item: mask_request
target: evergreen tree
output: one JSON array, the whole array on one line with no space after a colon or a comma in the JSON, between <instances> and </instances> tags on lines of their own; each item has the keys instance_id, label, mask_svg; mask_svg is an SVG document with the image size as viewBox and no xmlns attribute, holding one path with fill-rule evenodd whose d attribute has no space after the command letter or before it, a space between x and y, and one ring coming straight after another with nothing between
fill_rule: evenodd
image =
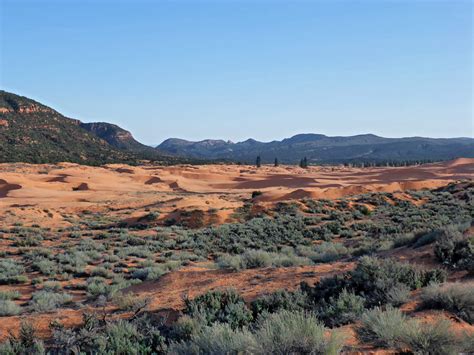
<instances>
[{"instance_id":1,"label":"evergreen tree","mask_svg":"<svg viewBox=\"0 0 474 355\"><path fill-rule=\"evenodd\" d=\"M261 166L261 157L259 156L257 156L256 163L257 168L260 168Z\"/></svg>"},{"instance_id":2,"label":"evergreen tree","mask_svg":"<svg viewBox=\"0 0 474 355\"><path fill-rule=\"evenodd\" d=\"M300 165L300 167L303 168L307 168L308 166L307 158L305 156L302 160L301 158Z\"/></svg>"},{"instance_id":3,"label":"evergreen tree","mask_svg":"<svg viewBox=\"0 0 474 355\"><path fill-rule=\"evenodd\" d=\"M275 158L274 162L274 166L277 167L279 166L278 158Z\"/></svg>"}]
</instances>

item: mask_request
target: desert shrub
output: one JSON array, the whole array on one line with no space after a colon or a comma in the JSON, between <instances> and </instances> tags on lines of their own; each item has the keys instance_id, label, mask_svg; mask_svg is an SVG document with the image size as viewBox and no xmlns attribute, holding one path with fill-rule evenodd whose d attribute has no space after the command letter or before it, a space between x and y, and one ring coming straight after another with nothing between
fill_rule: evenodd
<instances>
[{"instance_id":1,"label":"desert shrub","mask_svg":"<svg viewBox=\"0 0 474 355\"><path fill-rule=\"evenodd\" d=\"M202 317L198 316L191 317L187 315L183 315L172 325L170 333L170 339L177 341L187 341L191 339L195 335L204 327L206 322L202 320Z\"/></svg>"},{"instance_id":2,"label":"desert shrub","mask_svg":"<svg viewBox=\"0 0 474 355\"><path fill-rule=\"evenodd\" d=\"M407 323L407 317L398 309L389 307L384 311L378 307L375 308L364 313L361 318L361 324L356 329L358 337L361 341L375 344L377 346L399 349L403 346L402 342L403 330Z\"/></svg>"},{"instance_id":3,"label":"desert shrub","mask_svg":"<svg viewBox=\"0 0 474 355\"><path fill-rule=\"evenodd\" d=\"M460 347L459 340L450 329L451 329L451 325L449 321L445 320L439 320L434 323L422 323L416 320L410 320L406 325L402 333L401 340L402 343L415 354L427 354L440 355L457 353Z\"/></svg>"},{"instance_id":4,"label":"desert shrub","mask_svg":"<svg viewBox=\"0 0 474 355\"><path fill-rule=\"evenodd\" d=\"M97 267L93 269L91 273L91 276L97 276L105 278L111 278L113 277L113 273L105 268L103 267Z\"/></svg>"},{"instance_id":5,"label":"desert shrub","mask_svg":"<svg viewBox=\"0 0 474 355\"><path fill-rule=\"evenodd\" d=\"M445 320L439 320L433 323L425 323L415 319L408 319L400 310L389 307L384 311L377 307L363 314L361 321L361 325L357 327L357 333L360 340L364 342L369 342L381 347L398 349L399 350L409 350L416 354L450 354L461 348L461 342L450 330L450 322Z\"/></svg>"},{"instance_id":6,"label":"desert shrub","mask_svg":"<svg viewBox=\"0 0 474 355\"><path fill-rule=\"evenodd\" d=\"M25 322L21 322L20 327L19 334L16 336L10 333L6 342L0 344L0 353L7 355L28 354L41 355L45 354L45 348L43 342L36 336L36 332L34 328L31 324Z\"/></svg>"},{"instance_id":7,"label":"desert shrub","mask_svg":"<svg viewBox=\"0 0 474 355\"><path fill-rule=\"evenodd\" d=\"M467 269L474 272L474 237L469 238L463 235L457 229L451 228L442 230L442 234L439 236L434 248L435 254L438 260L452 267Z\"/></svg>"},{"instance_id":8,"label":"desert shrub","mask_svg":"<svg viewBox=\"0 0 474 355\"><path fill-rule=\"evenodd\" d=\"M105 321L92 314L84 313L83 318L83 324L77 328L66 328L57 322L53 323L51 327L53 331L53 348L61 354L77 353L84 354L134 354L139 355L163 353L166 347L164 343L164 338L156 326L145 316L136 317L130 320Z\"/></svg>"},{"instance_id":9,"label":"desert shrub","mask_svg":"<svg viewBox=\"0 0 474 355\"><path fill-rule=\"evenodd\" d=\"M337 353L341 350L343 343L333 332L328 338L325 334L326 330L314 315L300 311L294 312L284 310L270 315L260 321L255 335L260 347L260 352L264 354L293 354L297 353L316 354Z\"/></svg>"},{"instance_id":10,"label":"desert shrub","mask_svg":"<svg viewBox=\"0 0 474 355\"><path fill-rule=\"evenodd\" d=\"M150 350L144 342L144 337L133 323L121 320L107 325L105 332L107 341L104 351L105 353L116 354L129 354L134 355L150 353Z\"/></svg>"},{"instance_id":11,"label":"desert shrub","mask_svg":"<svg viewBox=\"0 0 474 355\"><path fill-rule=\"evenodd\" d=\"M14 284L23 283L28 280L26 276L21 274L25 273L23 266L12 260L8 259L6 260L0 260L0 284Z\"/></svg>"},{"instance_id":12,"label":"desert shrub","mask_svg":"<svg viewBox=\"0 0 474 355\"><path fill-rule=\"evenodd\" d=\"M21 296L20 292L16 290L7 290L3 291L0 291L0 300L12 300L20 298Z\"/></svg>"},{"instance_id":13,"label":"desert shrub","mask_svg":"<svg viewBox=\"0 0 474 355\"><path fill-rule=\"evenodd\" d=\"M300 257L294 254L294 252L278 253L272 252L268 252L261 250L247 250L241 255L234 255L224 254L218 257L217 263L220 268L231 269L235 271L246 269L260 268L273 266L278 267L287 267L299 265L305 265L311 262L306 258Z\"/></svg>"},{"instance_id":14,"label":"desert shrub","mask_svg":"<svg viewBox=\"0 0 474 355\"><path fill-rule=\"evenodd\" d=\"M163 264L156 264L156 265L134 270L131 276L132 279L138 279L143 281L148 280L156 280L170 271L175 269L179 267L182 263L175 261L170 261Z\"/></svg>"},{"instance_id":15,"label":"desert shrub","mask_svg":"<svg viewBox=\"0 0 474 355\"><path fill-rule=\"evenodd\" d=\"M229 354L252 353L258 348L257 341L252 333L245 329L234 329L228 324L219 324L203 327L199 332L192 336L190 340L186 342L172 343L168 352L170 354L181 354L185 355L192 354Z\"/></svg>"},{"instance_id":16,"label":"desert shrub","mask_svg":"<svg viewBox=\"0 0 474 355\"><path fill-rule=\"evenodd\" d=\"M253 301L250 305L253 315L255 319L261 314L278 312L282 310L295 311L303 310L309 308L309 304L307 294L298 290L291 292L284 290L280 290L273 293L260 297Z\"/></svg>"},{"instance_id":17,"label":"desert shrub","mask_svg":"<svg viewBox=\"0 0 474 355\"><path fill-rule=\"evenodd\" d=\"M197 297L192 300L188 299L185 299L185 308L184 313L192 317L202 317L205 324L210 325L215 322L226 323L230 325L234 329L248 325L252 320L252 314L241 297L238 294L231 290L224 291L211 291Z\"/></svg>"},{"instance_id":18,"label":"desert shrub","mask_svg":"<svg viewBox=\"0 0 474 355\"><path fill-rule=\"evenodd\" d=\"M357 295L344 289L336 298L331 297L328 302L323 302L323 304L318 310L318 318L324 321L324 323L332 327L341 325L353 322L358 319L365 309L364 304L366 300L362 297Z\"/></svg>"},{"instance_id":19,"label":"desert shrub","mask_svg":"<svg viewBox=\"0 0 474 355\"><path fill-rule=\"evenodd\" d=\"M21 311L21 307L19 306L14 302L8 299L4 299L0 300L0 316L10 316L19 314Z\"/></svg>"},{"instance_id":20,"label":"desert shrub","mask_svg":"<svg viewBox=\"0 0 474 355\"><path fill-rule=\"evenodd\" d=\"M451 312L455 314L459 317L472 324L474 323L474 287L470 284L465 284L456 283L452 284L440 285L435 284L431 285L424 289L421 295L422 302L421 307L431 309L443 309Z\"/></svg>"},{"instance_id":21,"label":"desert shrub","mask_svg":"<svg viewBox=\"0 0 474 355\"><path fill-rule=\"evenodd\" d=\"M338 275L323 279L313 287L310 287L306 284L302 284L303 291L307 293L314 304L318 304L322 300L328 302L330 298L336 299L344 289L365 298L365 305L368 307L389 303L403 302L403 293L407 292L399 289L405 285L407 289L414 289L425 286L432 282L441 282L445 280L446 276L445 272L437 269L433 270L424 270L406 263L402 263L391 259L380 259L373 257L361 257L354 270L342 275Z\"/></svg>"},{"instance_id":22,"label":"desert shrub","mask_svg":"<svg viewBox=\"0 0 474 355\"><path fill-rule=\"evenodd\" d=\"M348 249L343 245L339 243L328 242L324 242L317 245L312 248L306 247L299 247L298 250L299 254L309 258L316 263L324 263L334 261L349 255Z\"/></svg>"},{"instance_id":23,"label":"desert shrub","mask_svg":"<svg viewBox=\"0 0 474 355\"><path fill-rule=\"evenodd\" d=\"M381 259L370 257L362 257L359 261L354 271L350 273L352 286L356 293L364 293L369 304L383 304L387 302L395 287L399 287L400 283L411 289L416 289L427 285L432 282L441 282L445 280L446 276L445 272L438 270L423 270L415 266L405 263L398 262L391 259Z\"/></svg>"},{"instance_id":24,"label":"desert shrub","mask_svg":"<svg viewBox=\"0 0 474 355\"><path fill-rule=\"evenodd\" d=\"M58 273L58 269L57 265L54 261L44 258L39 258L32 263L32 269L36 271L38 271L42 274L46 276L52 276Z\"/></svg>"},{"instance_id":25,"label":"desert shrub","mask_svg":"<svg viewBox=\"0 0 474 355\"><path fill-rule=\"evenodd\" d=\"M129 311L136 313L145 308L149 304L150 300L148 298L131 293L124 294L120 292L118 292L113 295L113 302L117 305L119 309Z\"/></svg>"},{"instance_id":26,"label":"desert shrub","mask_svg":"<svg viewBox=\"0 0 474 355\"><path fill-rule=\"evenodd\" d=\"M31 234L27 234L25 235L21 235L15 239L14 245L17 247L32 247L39 246L43 240L42 236L38 234L33 235Z\"/></svg>"},{"instance_id":27,"label":"desert shrub","mask_svg":"<svg viewBox=\"0 0 474 355\"><path fill-rule=\"evenodd\" d=\"M390 288L387 290L385 294L387 303L391 305L396 307L400 306L408 301L410 296L410 288L406 285L402 283L399 283L394 285Z\"/></svg>"},{"instance_id":28,"label":"desert shrub","mask_svg":"<svg viewBox=\"0 0 474 355\"><path fill-rule=\"evenodd\" d=\"M54 310L59 307L68 303L72 302L72 296L68 294L62 293L58 293L49 291L45 291L37 291L32 294L32 298L30 302L30 305L33 310L37 312L46 312Z\"/></svg>"},{"instance_id":29,"label":"desert shrub","mask_svg":"<svg viewBox=\"0 0 474 355\"><path fill-rule=\"evenodd\" d=\"M47 281L43 283L43 287L42 290L45 291L59 292L62 288L62 286L60 282L54 281Z\"/></svg>"},{"instance_id":30,"label":"desert shrub","mask_svg":"<svg viewBox=\"0 0 474 355\"><path fill-rule=\"evenodd\" d=\"M109 297L112 292L112 290L110 286L103 277L92 277L88 279L87 278L86 292L87 290L88 297L94 299L100 296L102 296Z\"/></svg>"}]
</instances>

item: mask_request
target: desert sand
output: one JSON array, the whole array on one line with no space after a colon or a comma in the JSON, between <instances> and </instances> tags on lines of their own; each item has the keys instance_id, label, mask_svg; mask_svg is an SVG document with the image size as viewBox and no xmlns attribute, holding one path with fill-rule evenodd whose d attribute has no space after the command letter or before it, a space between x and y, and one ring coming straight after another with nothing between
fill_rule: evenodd
<instances>
[{"instance_id":1,"label":"desert sand","mask_svg":"<svg viewBox=\"0 0 474 355\"><path fill-rule=\"evenodd\" d=\"M243 201L250 198L253 191L262 191L261 195L255 199L262 204L302 198L331 199L370 192L392 192L440 187L454 181L474 178L474 159L463 158L448 162L407 167L355 168L338 166L330 167L312 167L305 169L293 166L265 166L259 167L238 165L208 165L196 166L186 165L165 167L161 166L140 166L110 165L95 167L66 163L54 165L0 164L0 223L7 225L17 222L55 227L68 226L67 217L82 211L100 212L130 221L143 215L145 209L159 208L162 220L172 215L177 210L217 210L218 223L227 222L235 209L243 205Z\"/></svg>"}]
</instances>

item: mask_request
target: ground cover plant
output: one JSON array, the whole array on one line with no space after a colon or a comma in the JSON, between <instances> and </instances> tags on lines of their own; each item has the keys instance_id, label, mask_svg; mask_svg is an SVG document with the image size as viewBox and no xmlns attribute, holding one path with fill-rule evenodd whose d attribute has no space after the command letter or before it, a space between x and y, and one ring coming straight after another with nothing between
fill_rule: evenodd
<instances>
[{"instance_id":1,"label":"ground cover plant","mask_svg":"<svg viewBox=\"0 0 474 355\"><path fill-rule=\"evenodd\" d=\"M191 211L183 214L183 223L160 217L160 211L147 209L136 224L126 224L100 213L87 211L77 216L69 216L72 226L59 228L17 225L1 227L0 291L0 317L6 321L21 316L24 320L20 333L0 334L2 341L0 352L10 354L48 351L52 353L85 352L141 354L168 353L232 353L245 351L255 353L336 353L348 348L344 326L356 329L358 343L365 346L417 353L448 353L471 350L473 311L472 282L474 194L474 184L463 182L442 189L405 192L403 196L387 193L372 193L334 200L305 199L262 207L256 195L235 212L235 222L219 225L206 225L207 216ZM196 286L200 293L190 288L192 295L173 294L183 306L167 317L161 315L160 300L150 291L173 284L173 275L187 269L211 275ZM280 272L290 275L285 280L290 286L252 292L252 286L258 288L260 279L270 285ZM65 311L74 312L84 318L72 328L56 320L57 314ZM40 332L35 331L34 319L40 315L51 317L51 324ZM463 331L452 331L443 311L467 325ZM206 286L219 277L228 278L227 287L208 290ZM233 286L232 280L250 274L254 283ZM313 274L319 276L300 284L292 275ZM413 298L417 304L414 311L404 312L399 309ZM423 312L431 312L433 323L420 318Z\"/></svg>"}]
</instances>

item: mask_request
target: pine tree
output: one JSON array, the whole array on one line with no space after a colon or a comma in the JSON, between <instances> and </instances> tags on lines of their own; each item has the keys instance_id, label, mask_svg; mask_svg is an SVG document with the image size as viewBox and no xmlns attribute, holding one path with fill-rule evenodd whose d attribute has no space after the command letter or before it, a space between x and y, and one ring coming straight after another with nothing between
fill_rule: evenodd
<instances>
[{"instance_id":1,"label":"pine tree","mask_svg":"<svg viewBox=\"0 0 474 355\"><path fill-rule=\"evenodd\" d=\"M257 156L256 160L256 164L257 168L260 168L261 166L261 157L259 156Z\"/></svg>"},{"instance_id":2,"label":"pine tree","mask_svg":"<svg viewBox=\"0 0 474 355\"><path fill-rule=\"evenodd\" d=\"M275 158L274 162L274 166L277 167L279 166L278 158Z\"/></svg>"}]
</instances>

